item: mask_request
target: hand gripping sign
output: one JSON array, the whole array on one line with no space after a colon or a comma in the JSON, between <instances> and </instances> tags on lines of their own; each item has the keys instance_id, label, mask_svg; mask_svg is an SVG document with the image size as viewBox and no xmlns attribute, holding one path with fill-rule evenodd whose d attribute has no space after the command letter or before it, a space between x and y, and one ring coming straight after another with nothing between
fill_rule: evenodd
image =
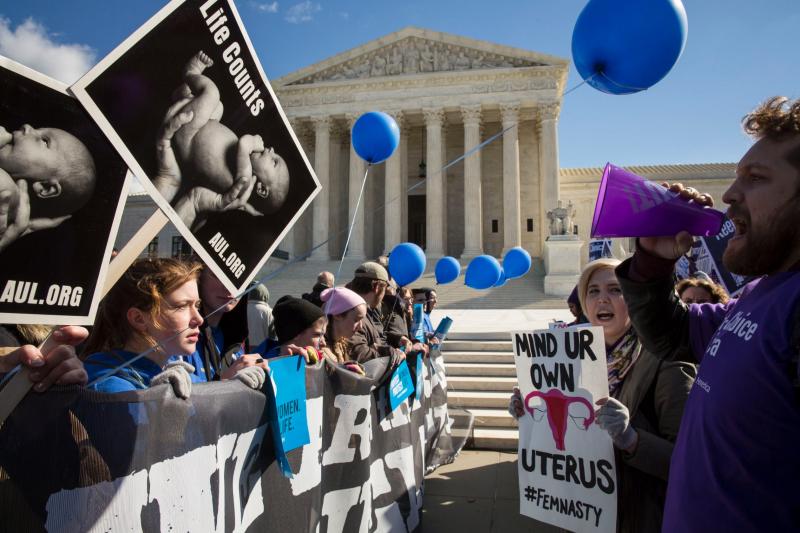
<instances>
[{"instance_id":1,"label":"hand gripping sign","mask_svg":"<svg viewBox=\"0 0 800 533\"><path fill-rule=\"evenodd\" d=\"M586 406L589 415L583 423L584 429L588 430L589 426L594 422L595 416L591 403L584 398L579 396L566 396L558 389L552 389L544 393L537 391L533 391L526 396L525 401L525 409L533 416L536 409L530 406L530 400L539 397L544 400L547 410L547 416L548 420L556 446L558 450L565 450L564 442L567 426L568 406L572 403L581 403Z\"/></svg>"},{"instance_id":2,"label":"hand gripping sign","mask_svg":"<svg viewBox=\"0 0 800 533\"><path fill-rule=\"evenodd\" d=\"M525 411L529 414L519 418L518 476L521 514L572 531L587 531L613 533L616 529L617 479L613 446L608 434L596 424L594 401L609 395L604 335L601 327L576 326L559 329L510 332L518 381ZM568 428L570 417L578 429ZM543 420L546 413L547 425Z\"/></svg>"}]
</instances>

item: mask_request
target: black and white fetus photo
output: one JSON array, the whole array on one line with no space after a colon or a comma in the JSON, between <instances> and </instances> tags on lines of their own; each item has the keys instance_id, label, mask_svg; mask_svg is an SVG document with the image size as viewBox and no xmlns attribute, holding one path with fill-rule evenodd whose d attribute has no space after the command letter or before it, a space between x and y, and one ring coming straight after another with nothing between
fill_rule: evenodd
<instances>
[{"instance_id":1,"label":"black and white fetus photo","mask_svg":"<svg viewBox=\"0 0 800 533\"><path fill-rule=\"evenodd\" d=\"M231 291L239 291L247 285L319 190L319 184L274 95L232 3L225 0L172 1L71 88L74 93L113 140L135 174L194 249Z\"/></svg>"},{"instance_id":2,"label":"black and white fetus photo","mask_svg":"<svg viewBox=\"0 0 800 533\"><path fill-rule=\"evenodd\" d=\"M92 324L127 191L126 182L127 167L112 145L75 98L68 94L66 86L0 55L0 321L7 323Z\"/></svg>"}]
</instances>

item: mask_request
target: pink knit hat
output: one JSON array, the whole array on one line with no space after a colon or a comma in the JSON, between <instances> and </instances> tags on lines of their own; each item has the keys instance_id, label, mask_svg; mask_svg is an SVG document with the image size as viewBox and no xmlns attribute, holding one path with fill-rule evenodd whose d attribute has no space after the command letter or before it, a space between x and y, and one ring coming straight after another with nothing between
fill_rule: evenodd
<instances>
[{"instance_id":1,"label":"pink knit hat","mask_svg":"<svg viewBox=\"0 0 800 533\"><path fill-rule=\"evenodd\" d=\"M323 310L326 315L338 315L346 312L361 304L366 304L365 300L359 295L353 291L344 287L338 287L331 289L326 289L320 294L321 299L324 303Z\"/></svg>"}]
</instances>

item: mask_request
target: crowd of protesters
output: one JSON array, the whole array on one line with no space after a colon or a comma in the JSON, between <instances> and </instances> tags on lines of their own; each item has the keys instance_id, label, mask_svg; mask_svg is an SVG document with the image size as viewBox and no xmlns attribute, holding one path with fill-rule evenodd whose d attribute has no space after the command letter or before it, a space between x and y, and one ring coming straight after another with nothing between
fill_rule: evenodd
<instances>
[{"instance_id":1,"label":"crowd of protesters","mask_svg":"<svg viewBox=\"0 0 800 533\"><path fill-rule=\"evenodd\" d=\"M387 356L388 364L377 378L384 381L407 355L430 352L428 342L411 339L411 292L402 287L399 295L386 269L376 261L360 264L347 286L335 287L332 273L321 272L310 293L297 297L286 294L269 307L269 290L258 283L240 297L231 293L215 275L195 260L149 259L135 260L101 302L90 334L82 327L57 328L51 335L48 326L0 326L0 340L7 347L0 355L0 374L7 373L20 364L30 367L36 391L42 391L54 384L81 384L102 392L124 392L169 383L179 398L189 398L193 383L236 379L257 390L264 385L270 357L301 354L309 364L326 362L365 376L364 362ZM41 350L35 347L47 339ZM388 288L391 295L384 301Z\"/></svg>"},{"instance_id":2,"label":"crowd of protesters","mask_svg":"<svg viewBox=\"0 0 800 533\"><path fill-rule=\"evenodd\" d=\"M800 525L800 370L800 102L774 97L744 118L744 127L756 141L737 165L736 178L721 198L736 229L722 260L731 273L754 278L733 298L702 272L675 283L675 262L692 247L692 238L686 231L673 236L638 238L634 255L626 260L600 259L587 264L568 303L576 323L602 327L605 335L609 396L598 401L596 420L615 445L619 468L618 531L797 531ZM323 271L309 294L282 297L270 308L266 289L254 289L249 298L236 299L211 272L192 262L146 259L135 262L102 302L89 338L84 328L66 326L52 331L13 325L0 331L7 346L23 345L0 356L0 374L24 364L39 393L54 384L80 384L112 373L93 387L108 392L141 389L163 383L171 384L177 396L188 398L192 382L234 379L260 389L270 357L300 353L310 364L322 361L363 374L366 361L385 357L389 370L410 354L430 351L430 314L438 302L435 290L396 288L380 260L360 265L346 286L335 286L332 274ZM712 198L680 184L664 185L699 205L712 205ZM414 336L413 303L424 304L421 326L427 335ZM508 409L517 418L524 414L519 390L514 391ZM134 361L122 370L116 368L125 361Z\"/></svg>"}]
</instances>

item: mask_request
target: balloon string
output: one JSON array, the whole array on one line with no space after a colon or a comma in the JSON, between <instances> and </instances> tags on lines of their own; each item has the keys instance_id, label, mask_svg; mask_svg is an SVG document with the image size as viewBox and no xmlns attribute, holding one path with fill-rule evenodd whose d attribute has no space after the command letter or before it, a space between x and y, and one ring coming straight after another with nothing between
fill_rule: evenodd
<instances>
[{"instance_id":1,"label":"balloon string","mask_svg":"<svg viewBox=\"0 0 800 533\"><path fill-rule=\"evenodd\" d=\"M367 167L362 181L358 198L355 206L353 215L348 227L348 232L344 247L334 280L338 279L340 274L343 263L345 259L352 235L353 229L357 221L359 208L363 195L367 178L372 164L370 163Z\"/></svg>"},{"instance_id":2,"label":"balloon string","mask_svg":"<svg viewBox=\"0 0 800 533\"><path fill-rule=\"evenodd\" d=\"M628 86L621 83L615 81L608 77L608 75L601 71L599 71L591 76L599 75L601 76L611 83L615 85L624 89L635 91L642 91L647 90L647 88Z\"/></svg>"},{"instance_id":3,"label":"balloon string","mask_svg":"<svg viewBox=\"0 0 800 533\"><path fill-rule=\"evenodd\" d=\"M582 81L578 84L563 93L562 98L579 88L591 80L600 73L599 71L594 73L590 76Z\"/></svg>"},{"instance_id":4,"label":"balloon string","mask_svg":"<svg viewBox=\"0 0 800 533\"><path fill-rule=\"evenodd\" d=\"M333 237L343 234L345 231L352 232L353 223L349 223L347 230L341 230L335 233L327 239L311 247L308 251L290 260L284 265L272 272L253 282L251 287L247 288L233 299L241 298L253 290L259 285L277 277L294 264L304 260L311 256L313 252L329 243ZM138 354L134 357L115 367L110 369L91 382L86 387L90 387L107 379L123 369L128 367L137 361L163 347L167 343L191 328L187 327L177 332L163 341L157 343L147 350ZM514 124L492 136L448 163L431 175L440 174L450 167L494 141L517 125ZM377 213L387 205L402 198L401 194L384 203L371 211L370 215ZM202 318L204 322L209 318L215 315L227 306L229 302L226 302ZM360 195L357 203L356 212L362 197L370 165L369 165L362 182ZM405 195L425 183L430 175L406 190ZM337 272L338 278L350 238L349 234Z\"/></svg>"}]
</instances>

